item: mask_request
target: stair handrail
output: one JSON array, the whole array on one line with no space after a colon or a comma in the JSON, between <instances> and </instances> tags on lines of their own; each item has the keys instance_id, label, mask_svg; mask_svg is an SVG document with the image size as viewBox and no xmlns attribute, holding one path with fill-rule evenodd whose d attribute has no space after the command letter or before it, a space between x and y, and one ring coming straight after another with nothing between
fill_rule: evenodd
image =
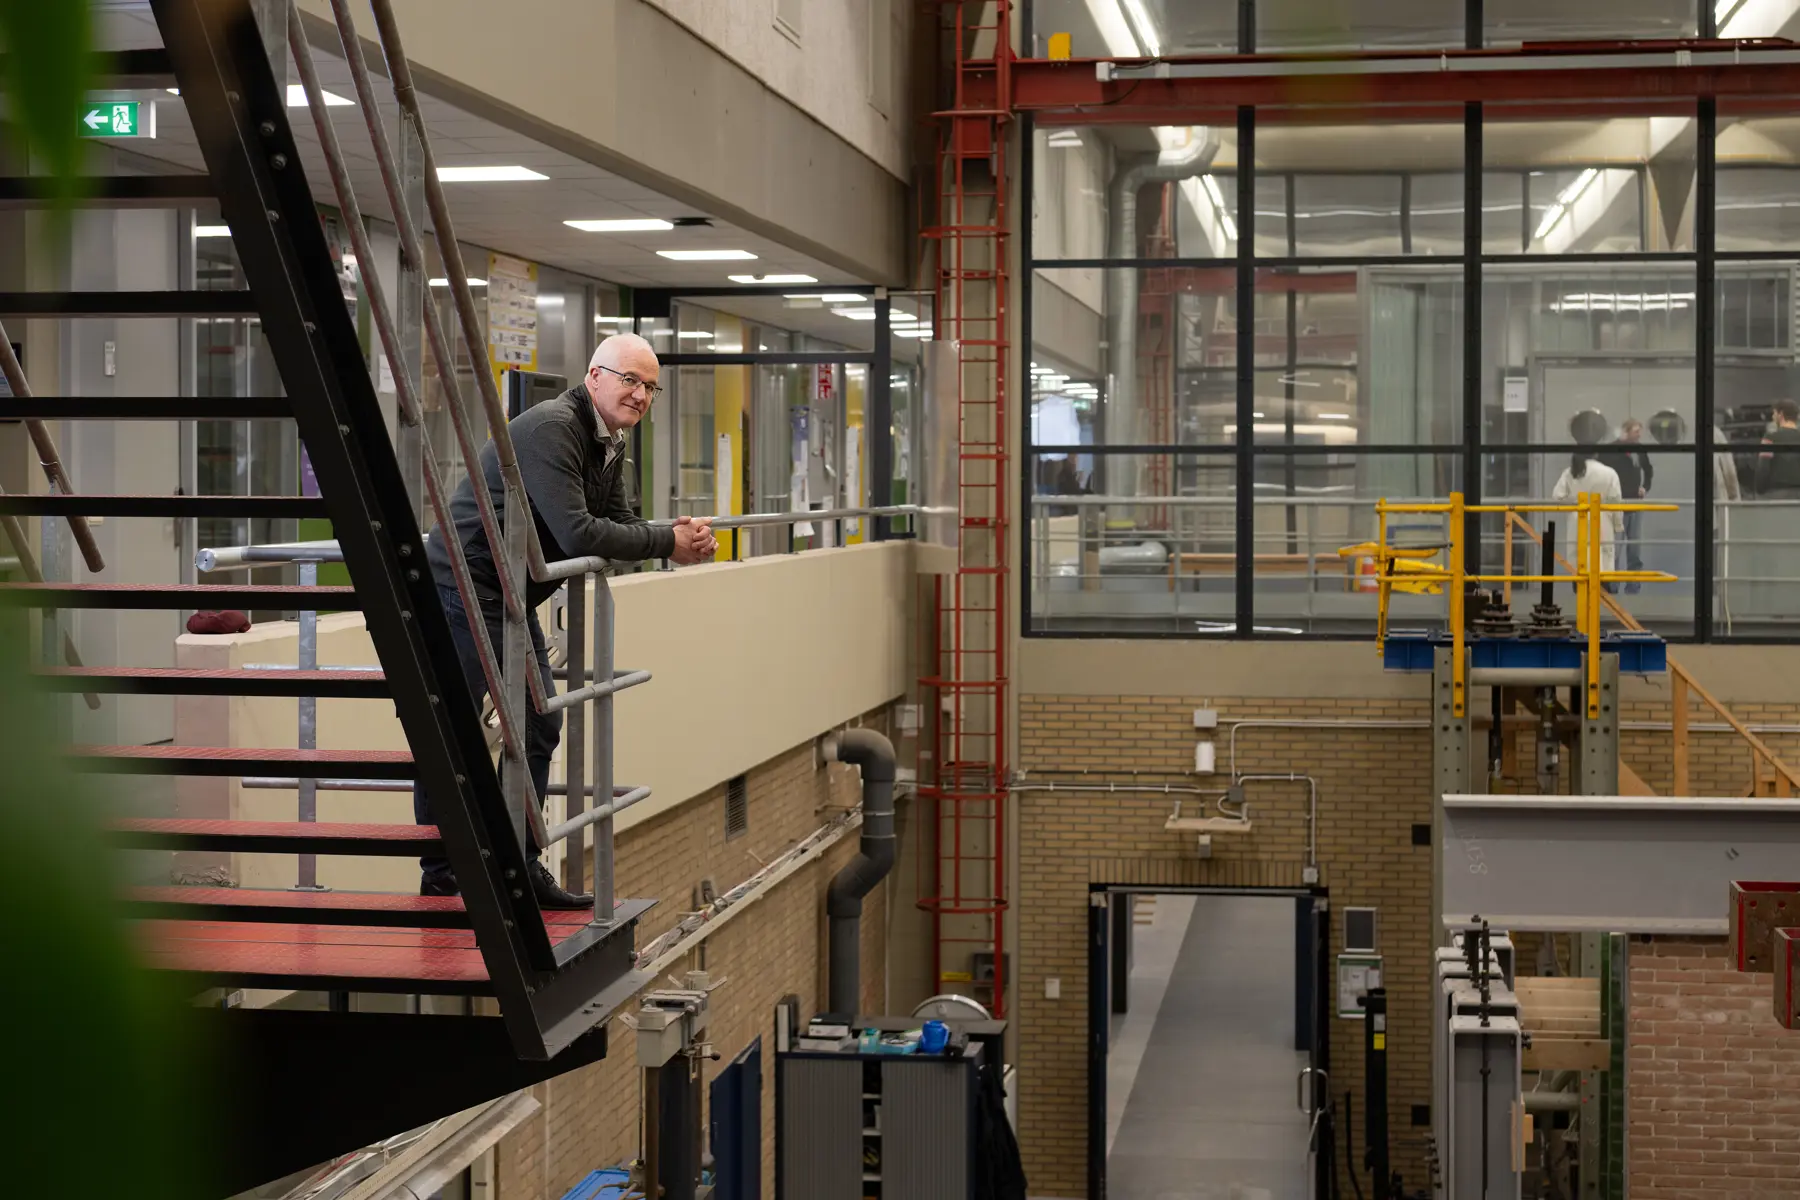
<instances>
[{"instance_id":1,"label":"stair handrail","mask_svg":"<svg viewBox=\"0 0 1800 1200\"><path fill-rule=\"evenodd\" d=\"M412 121L418 132L424 191L449 288L472 360L487 341L479 321L449 207L440 179L398 26L389 0L370 0L394 96L403 116ZM477 368L474 373L505 486L522 500L526 495L508 425L508 418L492 372ZM359 90L369 84L348 0L330 0L340 35L353 67L360 66ZM533 578L542 580L545 561L534 523L527 523L526 564ZM404 208L396 173L391 171L391 155L382 170L396 214ZM365 99L362 109L372 132L381 126L379 108Z\"/></svg>"},{"instance_id":2,"label":"stair handrail","mask_svg":"<svg viewBox=\"0 0 1800 1200\"><path fill-rule=\"evenodd\" d=\"M74 494L74 489L63 465L54 439L42 419L26 418L24 424L37 452L42 470L53 491L69 495ZM26 399L33 395L3 324L0 322L0 372L14 398ZM86 516L71 515L65 518L89 570L97 574L106 568ZM23 545L18 545L22 562L28 553Z\"/></svg>"},{"instance_id":3,"label":"stair handrail","mask_svg":"<svg viewBox=\"0 0 1800 1200\"><path fill-rule=\"evenodd\" d=\"M1671 654L1667 658L1667 669L1678 684L1676 722L1678 729L1686 724L1685 690L1690 689L1743 738L1755 756L1760 756L1792 787L1800 787L1800 773L1788 765L1761 739L1704 687L1694 675ZM1599 599L1628 630L1647 632L1644 626L1610 594L1601 591ZM1537 544L1542 545L1543 535L1516 513L1508 513L1509 519ZM1556 560L1570 570L1575 570L1557 550ZM1678 779L1678 795L1685 792L1685 780Z\"/></svg>"},{"instance_id":4,"label":"stair handrail","mask_svg":"<svg viewBox=\"0 0 1800 1200\"><path fill-rule=\"evenodd\" d=\"M326 103L297 6L289 6L289 42L333 184L359 262L370 266L361 273L374 321L389 361L398 364L406 361L362 213ZM444 538L455 586L466 612L477 615L482 609L451 513L433 443L423 423L423 408L409 371L393 371L401 420L419 432L428 502ZM515 720L502 663L495 653L484 620L469 622L484 681L498 716L505 756L524 783L524 815L541 849L546 843L540 800L526 774L526 741ZM480 469L479 454L469 434L452 356L435 305L424 304L429 341L451 396L450 413L486 535L498 558L504 553L498 518ZM419 233L399 194L397 173L353 27L340 26L362 107L366 114L402 241L402 252L411 262L424 264ZM525 622L524 582L505 569L499 572L507 621ZM534 668L520 670L533 703L542 711L542 685Z\"/></svg>"}]
</instances>

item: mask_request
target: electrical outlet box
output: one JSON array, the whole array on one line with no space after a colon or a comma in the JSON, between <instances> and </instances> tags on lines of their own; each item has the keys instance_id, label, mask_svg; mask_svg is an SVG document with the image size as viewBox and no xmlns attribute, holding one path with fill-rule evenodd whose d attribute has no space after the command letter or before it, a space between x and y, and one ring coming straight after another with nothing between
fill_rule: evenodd
<instances>
[{"instance_id":1,"label":"electrical outlet box","mask_svg":"<svg viewBox=\"0 0 1800 1200\"><path fill-rule=\"evenodd\" d=\"M1052 1000L1061 999L1061 980L1057 977L1047 977L1045 981L1045 998Z\"/></svg>"},{"instance_id":2,"label":"electrical outlet box","mask_svg":"<svg viewBox=\"0 0 1800 1200\"><path fill-rule=\"evenodd\" d=\"M1218 715L1216 709L1206 708L1193 709L1193 726L1197 729L1211 730L1218 728Z\"/></svg>"}]
</instances>

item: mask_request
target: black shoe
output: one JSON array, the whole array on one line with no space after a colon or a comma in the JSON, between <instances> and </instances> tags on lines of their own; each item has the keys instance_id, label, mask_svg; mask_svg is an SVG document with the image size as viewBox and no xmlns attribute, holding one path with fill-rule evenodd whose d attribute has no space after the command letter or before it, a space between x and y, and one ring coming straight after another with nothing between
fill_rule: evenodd
<instances>
[{"instance_id":1,"label":"black shoe","mask_svg":"<svg viewBox=\"0 0 1800 1200\"><path fill-rule=\"evenodd\" d=\"M534 859L529 868L529 875L536 898L540 908L558 910L573 910L591 907L594 901L593 895L572 893L561 886L542 861Z\"/></svg>"},{"instance_id":2,"label":"black shoe","mask_svg":"<svg viewBox=\"0 0 1800 1200\"><path fill-rule=\"evenodd\" d=\"M448 871L422 875L419 892L420 896L455 897L460 895L460 890L454 874Z\"/></svg>"}]
</instances>

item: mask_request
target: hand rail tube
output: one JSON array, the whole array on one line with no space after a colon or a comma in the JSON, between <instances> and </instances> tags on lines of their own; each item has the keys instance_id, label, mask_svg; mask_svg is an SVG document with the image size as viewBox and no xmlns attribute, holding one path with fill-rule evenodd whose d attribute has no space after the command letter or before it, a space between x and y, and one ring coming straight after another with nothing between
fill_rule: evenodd
<instances>
[{"instance_id":1,"label":"hand rail tube","mask_svg":"<svg viewBox=\"0 0 1800 1200\"><path fill-rule=\"evenodd\" d=\"M429 139L423 136L425 124L390 0L370 0L395 99L402 113L420 129L421 164L426 200L464 339L472 358L488 343L476 313L467 274ZM492 373L478 368L474 372L505 487L523 499L526 494L507 423L507 417ZM347 0L331 0L348 54L361 61ZM534 523L526 524L526 562L533 578L543 579L544 559ZM380 123L379 109L366 104L365 115L372 128ZM396 213L404 208L396 188L389 186ZM490 533L490 544L498 548Z\"/></svg>"},{"instance_id":2,"label":"hand rail tube","mask_svg":"<svg viewBox=\"0 0 1800 1200\"><path fill-rule=\"evenodd\" d=\"M375 322L390 363L406 361L359 205L325 101L297 8L289 7L289 42L359 263L369 264L362 274ZM443 494L442 479L431 440L420 428L424 481L431 507L445 535L457 590L468 612L479 612L479 601L450 516L449 499ZM493 697L504 696L502 672L483 621L471 624L483 676ZM393 372L402 416L409 426L422 426L422 405L407 371ZM523 771L526 745L504 705L496 704L508 757ZM503 596L509 611L523 621L523 599L502 571ZM476 494L491 512L491 499L479 478L479 462L466 459ZM344 45L354 67L362 66L362 83L367 83L366 67L352 34ZM372 130L382 129L379 112L364 101ZM487 532L492 539L498 531L497 519ZM396 217L404 211L404 204L395 203ZM535 679L536 671L527 671L528 681ZM435 317L427 300L427 317ZM245 551L254 556L258 548L250 547Z\"/></svg>"},{"instance_id":3,"label":"hand rail tube","mask_svg":"<svg viewBox=\"0 0 1800 1200\"><path fill-rule=\"evenodd\" d=\"M195 564L203 571L227 570L307 560L333 562L343 560L336 540L267 544L200 549ZM800 523L805 521L898 516L940 516L954 514L955 508L912 505L807 510L701 519L718 528L728 529ZM593 557L559 560L549 564L539 581L551 581L611 569L614 560ZM674 526L674 519L658 519L648 523L660 527Z\"/></svg>"},{"instance_id":4,"label":"hand rail tube","mask_svg":"<svg viewBox=\"0 0 1800 1200\"><path fill-rule=\"evenodd\" d=\"M61 462L55 442L43 420L31 418L23 422L38 454L42 469L53 490L63 494L74 494L74 489ZM23 399L31 397L32 393L4 326L0 323L0 377L4 378L12 396ZM65 519L90 571L98 573L106 568L86 517L70 516Z\"/></svg>"},{"instance_id":5,"label":"hand rail tube","mask_svg":"<svg viewBox=\"0 0 1800 1200\"><path fill-rule=\"evenodd\" d=\"M545 711L558 711L625 690L649 682L652 673L646 669L624 672L616 672L610 682L593 684L579 689L550 697L547 702Z\"/></svg>"},{"instance_id":6,"label":"hand rail tube","mask_svg":"<svg viewBox=\"0 0 1800 1200\"><path fill-rule=\"evenodd\" d=\"M604 819L608 818L648 797L652 793L649 786L638 786L621 792L615 787L616 798L609 804L597 807L549 828L546 841L553 843L576 833Z\"/></svg>"},{"instance_id":7,"label":"hand rail tube","mask_svg":"<svg viewBox=\"0 0 1800 1200\"><path fill-rule=\"evenodd\" d=\"M422 267L425 261L421 236L407 205L394 153L346 1L333 0L333 11L390 204L405 260ZM452 344L436 307L428 298L424 305L424 322L428 341L449 401L446 407L472 489L484 532L491 548L501 546L499 519L480 469L479 448L470 431ZM361 221L349 219L357 204L339 146L323 106L322 92L310 86L307 94L340 200L346 199L346 223L354 234L364 229ZM523 620L524 602L519 586L508 572L500 571L500 582L509 620ZM297 63L304 54L303 76L311 70L311 55L299 33L299 10L290 8L290 37ZM404 402L411 394L411 381L402 370L394 373L408 425L420 425L416 396L410 406ZM391 362L404 362L396 353L391 319L381 327L383 342ZM364 276L379 284L373 258L362 258L358 262L371 264ZM440 527L454 544L454 525L439 514ZM496 433L496 445L512 445L502 425ZM484 341L479 337L467 342L472 358ZM427 483L436 478L427 448ZM436 182L427 162L427 177ZM531 545L536 545L533 527Z\"/></svg>"}]
</instances>

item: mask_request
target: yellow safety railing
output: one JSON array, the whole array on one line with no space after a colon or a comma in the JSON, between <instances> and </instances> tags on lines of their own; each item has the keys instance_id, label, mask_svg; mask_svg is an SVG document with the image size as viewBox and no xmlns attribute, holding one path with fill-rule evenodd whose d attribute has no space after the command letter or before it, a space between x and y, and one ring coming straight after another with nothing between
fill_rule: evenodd
<instances>
[{"instance_id":1,"label":"yellow safety railing","mask_svg":"<svg viewBox=\"0 0 1800 1200\"><path fill-rule=\"evenodd\" d=\"M1600 716L1599 649L1602 599L1608 582L1673 582L1677 577L1661 571L1601 570L1602 522L1612 512L1678 511L1676 504L1604 503L1599 493L1582 493L1571 503L1469 505L1458 491L1445 502L1377 502L1378 540L1340 549L1340 555L1373 557L1377 565L1378 603L1377 650L1382 651L1387 633L1389 596L1393 590L1435 593L1447 589L1453 665L1453 716L1466 716L1468 674L1465 613L1468 583L1572 583L1576 590L1576 629L1587 637L1586 676L1587 716L1594 719ZM1578 567L1569 575L1517 575L1509 571L1501 574L1466 574L1464 516L1472 513L1518 514L1533 513L1574 513L1577 521L1576 548ZM1443 514L1448 521L1447 563L1442 566L1426 560L1438 551L1387 545L1388 514Z\"/></svg>"}]
</instances>

